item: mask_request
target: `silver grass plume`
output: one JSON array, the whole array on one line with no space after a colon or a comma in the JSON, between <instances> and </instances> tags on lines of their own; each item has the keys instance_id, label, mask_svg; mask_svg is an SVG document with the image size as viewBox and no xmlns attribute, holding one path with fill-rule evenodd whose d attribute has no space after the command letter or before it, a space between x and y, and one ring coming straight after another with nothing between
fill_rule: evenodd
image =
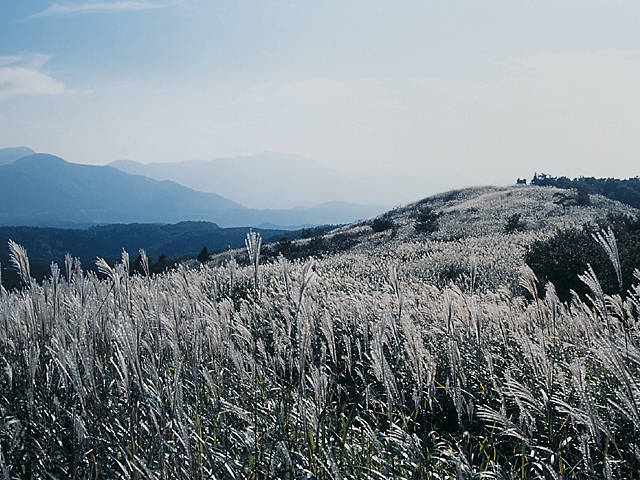
<instances>
[{"instance_id":1,"label":"silver grass plume","mask_svg":"<svg viewBox=\"0 0 640 480\"><path fill-rule=\"evenodd\" d=\"M478 264L478 259L474 254L470 259L470 286L472 294L475 290L477 282Z\"/></svg>"},{"instance_id":2,"label":"silver grass plume","mask_svg":"<svg viewBox=\"0 0 640 480\"><path fill-rule=\"evenodd\" d=\"M102 258L98 257L96 260L96 266L99 272L107 277L115 283L117 277L116 273L113 268L109 265L107 261Z\"/></svg>"},{"instance_id":3,"label":"silver grass plume","mask_svg":"<svg viewBox=\"0 0 640 480\"><path fill-rule=\"evenodd\" d=\"M447 333L452 336L455 332L454 316L454 312L456 304L456 292L450 288L447 288L444 292L443 298L444 300L444 312L446 319Z\"/></svg>"},{"instance_id":4,"label":"silver grass plume","mask_svg":"<svg viewBox=\"0 0 640 480\"><path fill-rule=\"evenodd\" d=\"M76 256L73 261L74 270L74 274L76 278L81 279L83 275L82 267L80 259Z\"/></svg>"},{"instance_id":5,"label":"silver grass plume","mask_svg":"<svg viewBox=\"0 0 640 480\"><path fill-rule=\"evenodd\" d=\"M300 277L300 283L298 293L298 300L297 304L295 317L297 317L300 312L305 293L307 289L310 285L316 281L317 277L315 270L315 266L314 262L310 261L304 265Z\"/></svg>"},{"instance_id":6,"label":"silver grass plume","mask_svg":"<svg viewBox=\"0 0 640 480\"><path fill-rule=\"evenodd\" d=\"M545 298L547 302L551 315L551 323L553 328L554 334L556 334L557 320L558 312L559 300L555 286L551 282L547 282L545 289Z\"/></svg>"},{"instance_id":7,"label":"silver grass plume","mask_svg":"<svg viewBox=\"0 0 640 480\"><path fill-rule=\"evenodd\" d=\"M289 267L288 260L281 253L278 258L278 262L281 268L285 289L286 295L287 293L287 298L291 299L291 290L289 276Z\"/></svg>"},{"instance_id":8,"label":"silver grass plume","mask_svg":"<svg viewBox=\"0 0 640 480\"><path fill-rule=\"evenodd\" d=\"M110 267L107 261L102 258L98 257L96 260L96 267L99 273L107 277L112 283L112 287L117 297L119 297L120 293L120 276L118 271L114 268Z\"/></svg>"},{"instance_id":9,"label":"silver grass plume","mask_svg":"<svg viewBox=\"0 0 640 480\"><path fill-rule=\"evenodd\" d=\"M636 377L635 373L615 348L605 347L597 350L600 359L608 371L614 375L620 387L615 392L618 401L608 398L609 404L619 411L626 419L629 422L633 424L635 432L640 431L640 383Z\"/></svg>"},{"instance_id":10,"label":"silver grass plume","mask_svg":"<svg viewBox=\"0 0 640 480\"><path fill-rule=\"evenodd\" d=\"M336 347L335 337L332 316L327 312L325 312L320 319L322 320L320 326L322 332L324 336L329 353L332 360L335 364L337 362Z\"/></svg>"},{"instance_id":11,"label":"silver grass plume","mask_svg":"<svg viewBox=\"0 0 640 480\"><path fill-rule=\"evenodd\" d=\"M435 367L431 368L434 364L428 351L424 346L420 331L417 325L410 318L401 319L402 328L405 339L404 345L406 354L412 373L415 382L413 395L415 408L420 412L422 409L422 400L425 389L425 378L427 379L429 390L431 386L429 381L432 376ZM427 398L431 403L431 395Z\"/></svg>"},{"instance_id":12,"label":"silver grass plume","mask_svg":"<svg viewBox=\"0 0 640 480\"><path fill-rule=\"evenodd\" d=\"M311 342L314 328L313 321L304 314L303 307L304 296L307 289L316 279L317 275L314 270L314 266L313 262L308 262L304 266L300 275L300 283L298 293L298 300L294 317L297 323L297 338L299 346L299 354L298 367L300 380L299 387L302 390L303 384L304 370L308 353L311 349Z\"/></svg>"},{"instance_id":13,"label":"silver grass plume","mask_svg":"<svg viewBox=\"0 0 640 480\"><path fill-rule=\"evenodd\" d=\"M394 264L389 267L389 281L394 291L398 304L398 318L401 318L404 302L404 298L403 294L400 289L399 281L398 277L397 266Z\"/></svg>"},{"instance_id":14,"label":"silver grass plume","mask_svg":"<svg viewBox=\"0 0 640 480\"><path fill-rule=\"evenodd\" d=\"M605 296L600 283L590 263L587 269L584 274L578 275L579 279L588 286L592 293L591 301L596 309L604 319L605 317L608 322L608 317L606 305Z\"/></svg>"},{"instance_id":15,"label":"silver grass plume","mask_svg":"<svg viewBox=\"0 0 640 480\"><path fill-rule=\"evenodd\" d=\"M533 299L537 301L539 297L538 293L537 284L538 279L532 269L526 264L525 267L523 267L519 283L521 287L522 287L531 295Z\"/></svg>"},{"instance_id":16,"label":"silver grass plume","mask_svg":"<svg viewBox=\"0 0 640 480\"><path fill-rule=\"evenodd\" d=\"M25 285L31 285L30 267L26 249L12 240L9 240L8 243L10 254L9 258L10 262L17 271L21 279Z\"/></svg>"},{"instance_id":17,"label":"silver grass plume","mask_svg":"<svg viewBox=\"0 0 640 480\"><path fill-rule=\"evenodd\" d=\"M252 264L254 272L254 286L257 293L258 293L259 284L258 273L259 262L262 239L259 233L250 230L247 234L245 241L245 244L249 258L251 264Z\"/></svg>"},{"instance_id":18,"label":"silver grass plume","mask_svg":"<svg viewBox=\"0 0 640 480\"><path fill-rule=\"evenodd\" d=\"M149 278L150 274L149 260L145 250L140 248L139 252L142 266L145 276Z\"/></svg>"},{"instance_id":19,"label":"silver grass plume","mask_svg":"<svg viewBox=\"0 0 640 480\"><path fill-rule=\"evenodd\" d=\"M623 288L622 273L620 260L615 236L610 226L609 226L607 230L602 230L592 235L598 244L605 250L615 270L618 282L620 293Z\"/></svg>"},{"instance_id":20,"label":"silver grass plume","mask_svg":"<svg viewBox=\"0 0 640 480\"><path fill-rule=\"evenodd\" d=\"M129 255L127 251L123 249L121 254L122 264L124 266L125 270L126 276L130 275L130 259Z\"/></svg>"},{"instance_id":21,"label":"silver grass plume","mask_svg":"<svg viewBox=\"0 0 640 480\"><path fill-rule=\"evenodd\" d=\"M67 282L71 282L73 264L73 260L72 256L68 253L66 253L65 256L65 270L66 274Z\"/></svg>"}]
</instances>

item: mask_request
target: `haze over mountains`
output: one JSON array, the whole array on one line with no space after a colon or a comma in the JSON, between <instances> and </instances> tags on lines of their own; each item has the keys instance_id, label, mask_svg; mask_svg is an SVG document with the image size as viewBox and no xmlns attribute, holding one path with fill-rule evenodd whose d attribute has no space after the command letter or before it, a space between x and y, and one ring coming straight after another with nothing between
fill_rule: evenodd
<instances>
[{"instance_id":1,"label":"haze over mountains","mask_svg":"<svg viewBox=\"0 0 640 480\"><path fill-rule=\"evenodd\" d=\"M394 205L411 201L424 193L424 179L413 177L402 172L379 168L353 171L336 171L306 157L270 152L255 155L209 160L197 160L180 162L143 164L132 160L120 160L108 164L125 172L142 175L159 180L171 180L197 190L214 193L233 199L250 208L289 208L293 206L310 206L333 201L339 201L359 204ZM399 196L396 188L390 189L390 185L403 186L405 193Z\"/></svg>"},{"instance_id":2,"label":"haze over mountains","mask_svg":"<svg viewBox=\"0 0 640 480\"><path fill-rule=\"evenodd\" d=\"M170 181L159 181L140 175L133 175L109 166L98 166L69 163L59 157L47 154L35 154L28 148L0 149L0 225L55 226L81 226L114 223L172 223L197 220L214 222L222 226L269 226L292 227L332 223L346 223L379 213L385 207L377 206L350 205L337 202L322 204L314 207L272 210L249 209L239 203L214 193L197 191Z\"/></svg>"}]
</instances>

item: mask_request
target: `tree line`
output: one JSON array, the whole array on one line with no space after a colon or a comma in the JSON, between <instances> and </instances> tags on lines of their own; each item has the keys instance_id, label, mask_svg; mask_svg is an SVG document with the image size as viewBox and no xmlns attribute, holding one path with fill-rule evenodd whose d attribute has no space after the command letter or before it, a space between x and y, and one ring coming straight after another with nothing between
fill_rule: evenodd
<instances>
[{"instance_id":1,"label":"tree line","mask_svg":"<svg viewBox=\"0 0 640 480\"><path fill-rule=\"evenodd\" d=\"M635 208L640 208L640 176L625 179L609 178L579 177L571 179L565 176L556 177L542 173L541 174L535 173L531 181L531 185L546 186L552 186L563 189L574 189L583 195L587 194L598 194L614 200L619 201Z\"/></svg>"}]
</instances>

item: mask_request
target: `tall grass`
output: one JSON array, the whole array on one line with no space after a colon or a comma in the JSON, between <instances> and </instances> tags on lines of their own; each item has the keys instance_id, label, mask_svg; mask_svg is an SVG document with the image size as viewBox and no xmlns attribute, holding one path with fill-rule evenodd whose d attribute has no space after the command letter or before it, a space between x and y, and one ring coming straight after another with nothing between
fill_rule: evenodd
<instances>
[{"instance_id":1,"label":"tall grass","mask_svg":"<svg viewBox=\"0 0 640 480\"><path fill-rule=\"evenodd\" d=\"M84 273L71 257L42 284L29 281L26 253L14 246L15 263L26 279L23 290L0 294L0 477L5 478L223 478L228 479L293 478L637 478L640 467L640 413L639 286L616 298L600 293L594 273L584 274L593 291L591 300L560 303L549 285L542 299L528 271L522 281L531 290L526 297L504 288L482 291L474 287L477 265L473 263L471 286L433 287L418 270L361 256L341 255L310 263L281 261L259 265L259 242L249 239L250 265L182 267L156 276L131 274L126 254L117 266L98 259L96 273Z\"/></svg>"}]
</instances>

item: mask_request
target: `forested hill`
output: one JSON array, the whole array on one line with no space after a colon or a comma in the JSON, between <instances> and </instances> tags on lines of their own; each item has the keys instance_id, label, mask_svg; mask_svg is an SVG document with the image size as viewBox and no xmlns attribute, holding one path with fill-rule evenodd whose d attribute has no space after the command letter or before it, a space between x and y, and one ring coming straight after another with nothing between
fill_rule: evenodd
<instances>
[{"instance_id":1,"label":"forested hill","mask_svg":"<svg viewBox=\"0 0 640 480\"><path fill-rule=\"evenodd\" d=\"M560 177L554 177L543 173L541 174L535 174L530 184L541 186L552 186L563 189L576 189L580 191L584 191L589 194L598 194L614 200L619 201L635 208L640 208L640 179L638 176L626 179L608 178L580 177L572 179L564 176Z\"/></svg>"},{"instance_id":2,"label":"forested hill","mask_svg":"<svg viewBox=\"0 0 640 480\"><path fill-rule=\"evenodd\" d=\"M9 261L8 241L12 240L26 248L31 262L31 274L39 280L48 275L51 261L62 265L66 254L79 258L86 267L92 268L97 256L109 259L118 259L124 249L135 259L140 249L144 249L150 258L155 271L160 271L177 259L183 257L194 258L205 246L210 253L223 251L228 248L238 248L243 245L249 228L223 228L214 223L206 222L183 222L176 224L118 224L92 227L88 229L71 229L24 227L0 227L0 262L2 270L0 277L6 288L18 286L17 276ZM263 237L265 243L278 241L284 236L293 239L306 235L305 230L297 231L289 231L270 229L253 229Z\"/></svg>"}]
</instances>

